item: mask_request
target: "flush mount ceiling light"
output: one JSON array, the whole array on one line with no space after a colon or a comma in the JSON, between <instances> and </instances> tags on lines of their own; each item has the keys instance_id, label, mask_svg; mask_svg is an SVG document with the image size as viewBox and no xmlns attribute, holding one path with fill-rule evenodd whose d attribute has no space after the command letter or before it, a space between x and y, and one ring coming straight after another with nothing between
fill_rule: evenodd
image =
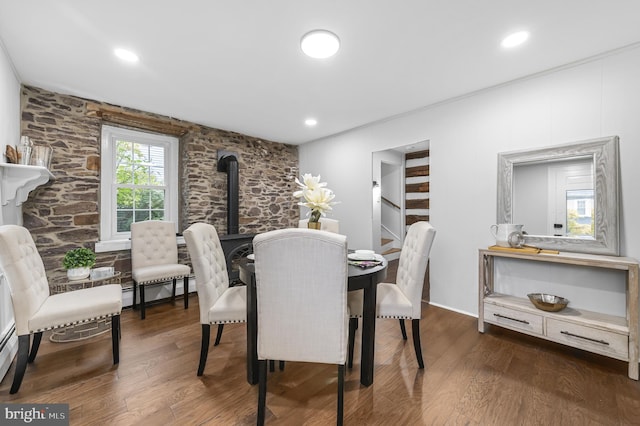
<instances>
[{"instance_id":1,"label":"flush mount ceiling light","mask_svg":"<svg viewBox=\"0 0 640 426\"><path fill-rule=\"evenodd\" d=\"M313 118L309 118L305 120L305 125L311 127L317 125L317 120Z\"/></svg>"},{"instance_id":2,"label":"flush mount ceiling light","mask_svg":"<svg viewBox=\"0 0 640 426\"><path fill-rule=\"evenodd\" d=\"M131 51L124 49L120 48L116 48L113 53L119 58L124 61L134 63L138 61L139 59L137 55Z\"/></svg>"},{"instance_id":3,"label":"flush mount ceiling light","mask_svg":"<svg viewBox=\"0 0 640 426\"><path fill-rule=\"evenodd\" d=\"M529 33L526 31L520 31L511 34L504 38L501 43L502 47L506 48L510 48L515 47L525 42L529 37Z\"/></svg>"},{"instance_id":4,"label":"flush mount ceiling light","mask_svg":"<svg viewBox=\"0 0 640 426\"><path fill-rule=\"evenodd\" d=\"M305 54L313 58L321 59L330 57L336 54L340 46L340 39L333 33L326 30L313 30L304 35L301 40L301 48Z\"/></svg>"}]
</instances>

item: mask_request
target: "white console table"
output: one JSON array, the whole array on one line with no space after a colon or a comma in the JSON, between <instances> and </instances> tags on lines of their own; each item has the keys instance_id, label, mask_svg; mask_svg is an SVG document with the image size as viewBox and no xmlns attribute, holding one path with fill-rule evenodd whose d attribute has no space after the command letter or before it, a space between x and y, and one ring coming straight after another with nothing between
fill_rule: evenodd
<instances>
[{"instance_id":1,"label":"white console table","mask_svg":"<svg viewBox=\"0 0 640 426\"><path fill-rule=\"evenodd\" d=\"M628 377L639 380L639 357L638 336L639 318L638 261L630 258L573 253L545 254L521 253L479 249L479 303L478 326L479 332L484 333L486 323L491 324L628 362ZM559 312L547 312L535 308L528 299L494 292L494 258L509 258L535 262L541 262L620 270L626 272L626 316L617 316L569 307Z\"/></svg>"}]
</instances>

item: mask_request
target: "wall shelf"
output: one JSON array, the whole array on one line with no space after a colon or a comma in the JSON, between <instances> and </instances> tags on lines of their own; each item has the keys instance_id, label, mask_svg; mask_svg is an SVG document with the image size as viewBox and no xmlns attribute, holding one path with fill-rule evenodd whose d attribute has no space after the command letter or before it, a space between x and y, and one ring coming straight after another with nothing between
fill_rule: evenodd
<instances>
[{"instance_id":1,"label":"wall shelf","mask_svg":"<svg viewBox=\"0 0 640 426\"><path fill-rule=\"evenodd\" d=\"M18 224L22 224L22 210L20 206L26 201L30 192L39 186L47 183L50 179L54 179L53 175L46 167L5 163L0 163L0 199L2 207L2 215L0 218L1 224L13 223Z\"/></svg>"}]
</instances>

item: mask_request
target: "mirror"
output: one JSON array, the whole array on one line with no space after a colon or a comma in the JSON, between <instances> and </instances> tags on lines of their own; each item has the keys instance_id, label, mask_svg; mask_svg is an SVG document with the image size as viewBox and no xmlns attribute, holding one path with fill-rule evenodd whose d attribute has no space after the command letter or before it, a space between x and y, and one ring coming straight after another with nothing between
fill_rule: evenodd
<instances>
[{"instance_id":1,"label":"mirror","mask_svg":"<svg viewBox=\"0 0 640 426\"><path fill-rule=\"evenodd\" d=\"M565 251L611 255L619 255L618 184L618 136L613 136L570 144L532 150L498 153L498 190L497 223L515 223L524 224L526 244L541 248Z\"/></svg>"}]
</instances>

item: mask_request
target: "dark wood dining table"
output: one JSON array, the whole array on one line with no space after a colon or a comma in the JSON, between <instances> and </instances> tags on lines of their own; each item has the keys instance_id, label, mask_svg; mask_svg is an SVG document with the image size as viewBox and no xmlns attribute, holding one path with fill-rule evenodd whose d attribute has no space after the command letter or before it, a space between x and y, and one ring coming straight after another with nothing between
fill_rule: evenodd
<instances>
[{"instance_id":1,"label":"dark wood dining table","mask_svg":"<svg viewBox=\"0 0 640 426\"><path fill-rule=\"evenodd\" d=\"M362 385L369 386L373 383L374 371L375 331L376 307L377 284L385 279L386 275L387 261L383 259L382 264L373 267L363 268L352 265L348 265L348 291L364 290L363 304L361 358L361 372L360 381ZM253 385L258 383L257 331L257 314L255 268L254 262L244 259L238 263L240 280L247 285L247 381Z\"/></svg>"}]
</instances>

